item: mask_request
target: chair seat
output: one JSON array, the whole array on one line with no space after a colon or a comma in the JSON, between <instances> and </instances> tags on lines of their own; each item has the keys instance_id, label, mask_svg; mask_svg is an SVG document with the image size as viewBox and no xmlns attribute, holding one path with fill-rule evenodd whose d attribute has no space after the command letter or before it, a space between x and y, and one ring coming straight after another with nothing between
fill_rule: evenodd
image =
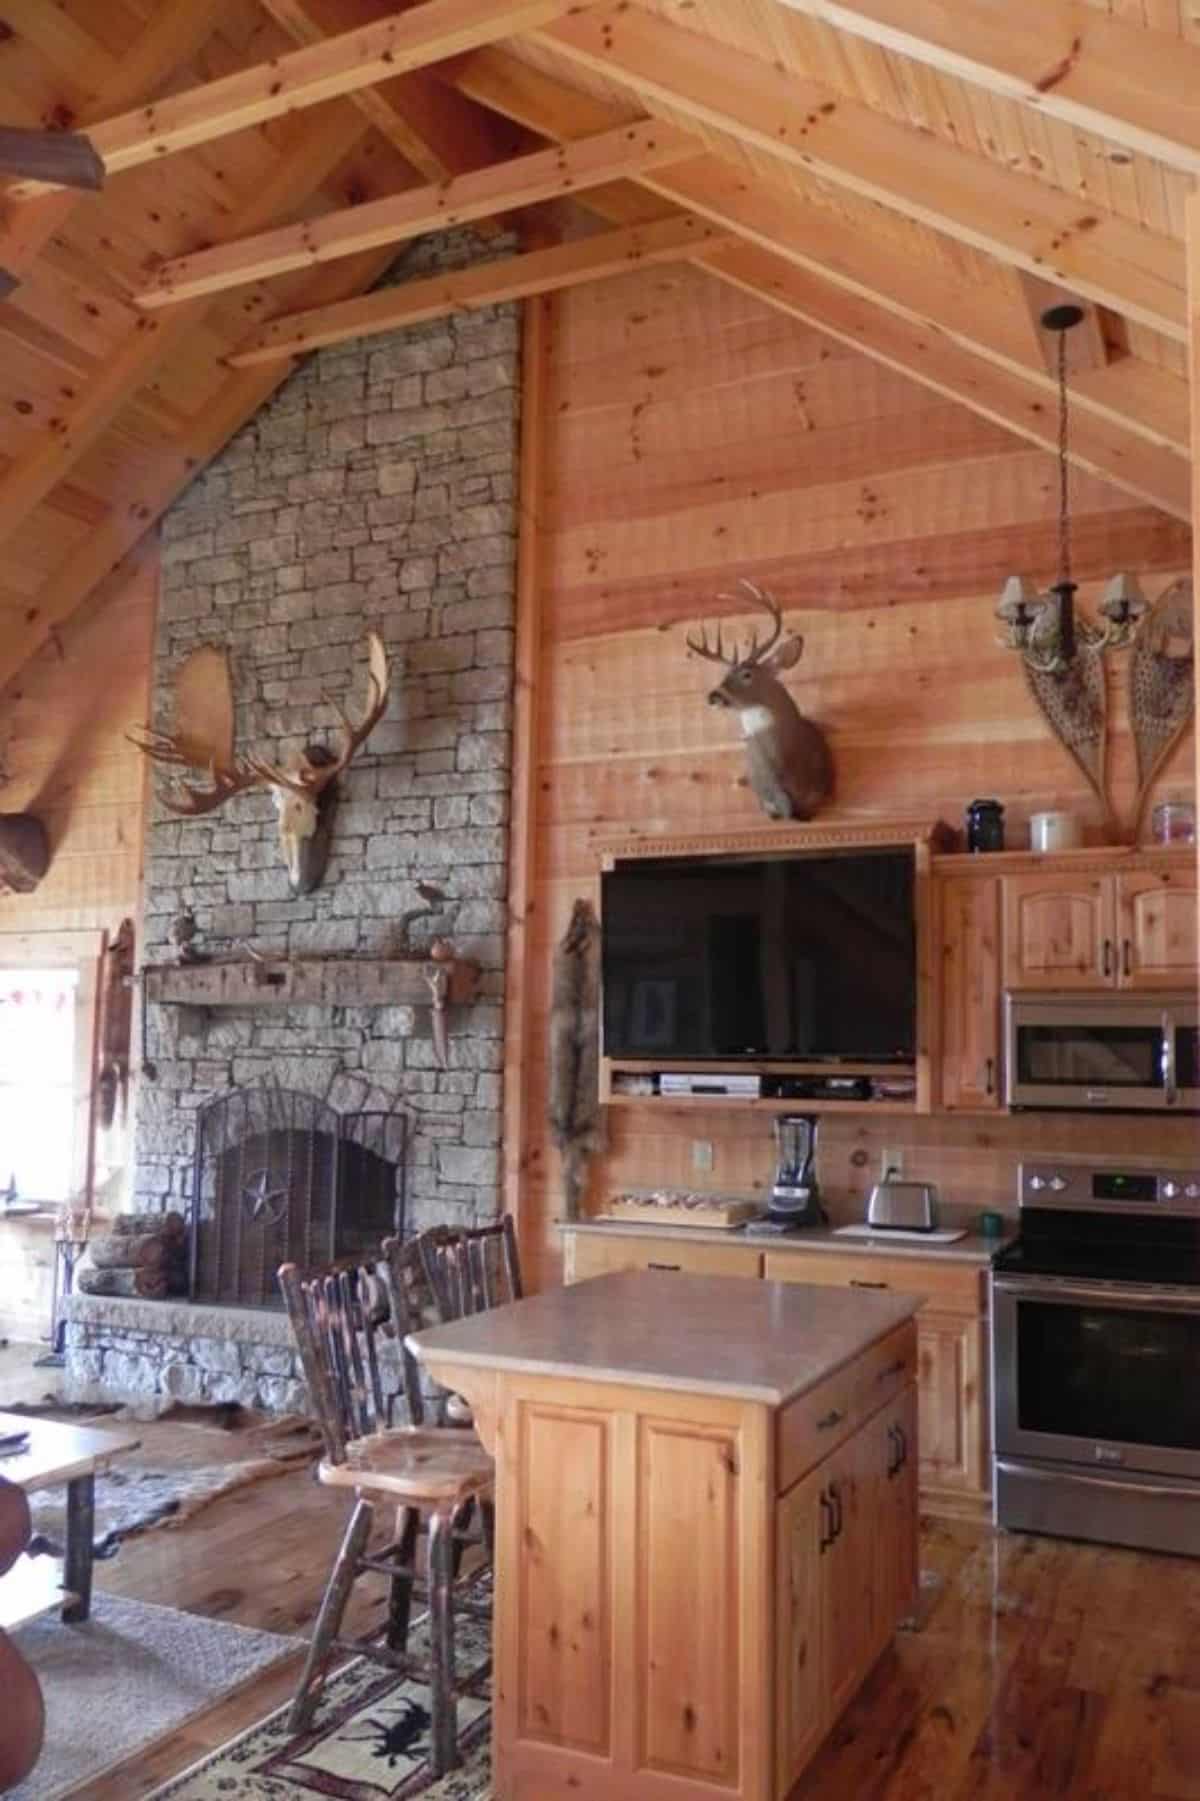
<instances>
[{"instance_id":1,"label":"chair seat","mask_svg":"<svg viewBox=\"0 0 1200 1801\"><path fill-rule=\"evenodd\" d=\"M456 1505L491 1487L494 1479L494 1461L474 1436L456 1428L411 1427L378 1433L349 1442L344 1465L321 1461L318 1478L326 1484L384 1493L413 1504Z\"/></svg>"}]
</instances>

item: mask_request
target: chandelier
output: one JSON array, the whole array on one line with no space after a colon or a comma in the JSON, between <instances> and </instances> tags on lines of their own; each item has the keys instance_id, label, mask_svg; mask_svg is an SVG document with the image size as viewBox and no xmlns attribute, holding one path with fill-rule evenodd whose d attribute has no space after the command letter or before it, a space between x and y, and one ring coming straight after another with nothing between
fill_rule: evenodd
<instances>
[{"instance_id":1,"label":"chandelier","mask_svg":"<svg viewBox=\"0 0 1200 1801\"><path fill-rule=\"evenodd\" d=\"M1069 424L1066 373L1066 334L1084 319L1083 309L1074 303L1051 306L1040 315L1043 328L1057 335L1058 433L1058 577L1043 594L1024 576L1012 575L1006 581L996 613L1005 631L999 642L1021 653L1030 672L1063 679L1072 669L1081 651L1098 654L1109 648L1120 649L1130 646L1148 606L1135 578L1124 572L1114 575L1106 587L1098 609L1102 623L1090 623L1077 616L1075 608L1076 583L1072 579L1070 547L1069 487Z\"/></svg>"}]
</instances>

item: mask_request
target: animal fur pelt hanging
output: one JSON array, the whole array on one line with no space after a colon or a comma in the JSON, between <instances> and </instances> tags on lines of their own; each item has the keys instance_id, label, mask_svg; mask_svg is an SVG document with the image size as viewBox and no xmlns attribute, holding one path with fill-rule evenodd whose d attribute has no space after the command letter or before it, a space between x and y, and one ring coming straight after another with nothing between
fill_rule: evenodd
<instances>
[{"instance_id":1,"label":"animal fur pelt hanging","mask_svg":"<svg viewBox=\"0 0 1200 1801\"><path fill-rule=\"evenodd\" d=\"M554 1143L563 1157L564 1217L577 1218L586 1186L587 1160L604 1145L604 1128L598 1088L599 1065L600 927L591 903L582 899L575 901L570 922L555 954L549 1036L548 1122Z\"/></svg>"}]
</instances>

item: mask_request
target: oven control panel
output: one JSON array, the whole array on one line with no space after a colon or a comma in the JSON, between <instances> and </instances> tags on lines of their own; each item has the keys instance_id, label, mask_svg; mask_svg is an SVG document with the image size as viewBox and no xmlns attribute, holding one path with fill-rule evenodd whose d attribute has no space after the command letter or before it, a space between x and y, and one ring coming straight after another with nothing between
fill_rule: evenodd
<instances>
[{"instance_id":1,"label":"oven control panel","mask_svg":"<svg viewBox=\"0 0 1200 1801\"><path fill-rule=\"evenodd\" d=\"M1020 1164L1018 1179L1018 1199L1021 1207L1078 1209L1200 1217L1200 1168L1126 1168L1089 1163L1028 1161Z\"/></svg>"}]
</instances>

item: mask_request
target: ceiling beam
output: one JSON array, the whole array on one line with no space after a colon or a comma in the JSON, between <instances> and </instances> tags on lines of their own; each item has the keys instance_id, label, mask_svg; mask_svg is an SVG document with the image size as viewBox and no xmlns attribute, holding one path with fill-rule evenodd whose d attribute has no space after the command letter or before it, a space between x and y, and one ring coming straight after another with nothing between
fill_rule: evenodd
<instances>
[{"instance_id":1,"label":"ceiling beam","mask_svg":"<svg viewBox=\"0 0 1200 1801\"><path fill-rule=\"evenodd\" d=\"M564 11L570 0L426 0L419 6L275 58L91 126L88 134L110 176L327 100L338 97L546 22ZM12 190L21 198L45 190L45 184L23 183Z\"/></svg>"},{"instance_id":2,"label":"ceiling beam","mask_svg":"<svg viewBox=\"0 0 1200 1801\"><path fill-rule=\"evenodd\" d=\"M733 237L691 214L682 214L658 223L607 232L424 279L410 281L319 309L288 315L272 321L250 343L225 359L231 366L242 367L291 358L320 347L400 328L455 312L510 301L623 274L636 267L695 258L701 252L731 246Z\"/></svg>"},{"instance_id":3,"label":"ceiling beam","mask_svg":"<svg viewBox=\"0 0 1200 1801\"><path fill-rule=\"evenodd\" d=\"M152 286L135 297L140 307L157 308L411 238L429 230L441 230L648 170L690 154L696 146L688 135L653 120L586 137L568 146L539 151L439 184L403 192L163 263Z\"/></svg>"},{"instance_id":4,"label":"ceiling beam","mask_svg":"<svg viewBox=\"0 0 1200 1801\"><path fill-rule=\"evenodd\" d=\"M65 621L85 606L89 613L99 609L128 576L129 562L141 540L175 498L256 412L291 372L286 362L233 372L184 433L155 463L152 474L111 509L107 521L86 537L24 608L21 626L0 638L0 691ZM303 297L314 306L326 304L376 280L392 260L388 251L316 271ZM362 121L346 115L361 132Z\"/></svg>"},{"instance_id":5,"label":"ceiling beam","mask_svg":"<svg viewBox=\"0 0 1200 1801\"><path fill-rule=\"evenodd\" d=\"M905 0L783 0L794 10L1008 99L1022 101L1051 117L1192 174L1200 173L1200 46L1174 33L1153 29L1071 0Z\"/></svg>"},{"instance_id":6,"label":"ceiling beam","mask_svg":"<svg viewBox=\"0 0 1200 1801\"><path fill-rule=\"evenodd\" d=\"M29 514L50 493L113 420L202 319L208 304L201 301L166 315L136 315L130 332L85 384L76 401L45 428L30 448L0 479L0 546L7 542ZM369 130L359 115L341 107L330 107L320 118L312 117L298 130L295 142L281 153L274 172L240 209L231 222L233 231L252 230L268 219L301 207Z\"/></svg>"},{"instance_id":7,"label":"ceiling beam","mask_svg":"<svg viewBox=\"0 0 1200 1801\"><path fill-rule=\"evenodd\" d=\"M350 100L426 181L440 181L513 155L518 145L502 140L502 134L511 138L511 127L439 79L432 70L414 70L349 95ZM300 45L317 44L342 31L371 21L390 9L390 0L259 0L260 5L291 38ZM481 221L478 229L487 229L489 222Z\"/></svg>"},{"instance_id":8,"label":"ceiling beam","mask_svg":"<svg viewBox=\"0 0 1200 1801\"><path fill-rule=\"evenodd\" d=\"M921 258L903 256L893 240L864 233L830 209L806 202L789 189L753 179L712 156L699 156L607 191L582 197L586 205L624 222L632 209L626 198L649 200L648 188L664 201L697 212L753 244L777 254L834 286L906 319L1010 373L1034 381L1052 405L1057 386L1005 279L975 288L947 280L942 269ZM1126 355L1099 369L1071 372L1072 404L1155 446L1188 454L1190 400L1188 383L1170 371ZM489 48L465 60L456 80L483 103L509 112L521 123L548 136L569 138L578 127L575 90L502 50ZM588 97L582 110L585 127L595 132L614 117L611 104Z\"/></svg>"},{"instance_id":9,"label":"ceiling beam","mask_svg":"<svg viewBox=\"0 0 1200 1801\"><path fill-rule=\"evenodd\" d=\"M174 71L190 61L220 23L221 8L197 7L194 0L171 0L154 17L108 76L94 101L85 108L78 122L81 129L118 109L153 96ZM17 200L11 188L3 195L4 215L0 228L0 267L19 279L33 264L45 245L63 226L83 197L78 192L56 189L33 199Z\"/></svg>"},{"instance_id":10,"label":"ceiling beam","mask_svg":"<svg viewBox=\"0 0 1200 1801\"><path fill-rule=\"evenodd\" d=\"M1046 450L1057 451L1057 416L1039 384L984 363L959 347L878 306L834 290L811 273L757 248L743 246L701 258L702 267L821 331ZM1098 417L1072 415L1070 461L1185 522L1191 517L1191 469L1185 456L1135 442L1128 433Z\"/></svg>"},{"instance_id":11,"label":"ceiling beam","mask_svg":"<svg viewBox=\"0 0 1200 1801\"><path fill-rule=\"evenodd\" d=\"M629 4L594 7L532 34L534 42L609 80L626 85L646 101L720 132L809 176L817 175L1031 273L1065 282L1086 297L1181 341L1187 338L1183 250L1179 243L1010 168L889 117L834 90Z\"/></svg>"}]
</instances>

